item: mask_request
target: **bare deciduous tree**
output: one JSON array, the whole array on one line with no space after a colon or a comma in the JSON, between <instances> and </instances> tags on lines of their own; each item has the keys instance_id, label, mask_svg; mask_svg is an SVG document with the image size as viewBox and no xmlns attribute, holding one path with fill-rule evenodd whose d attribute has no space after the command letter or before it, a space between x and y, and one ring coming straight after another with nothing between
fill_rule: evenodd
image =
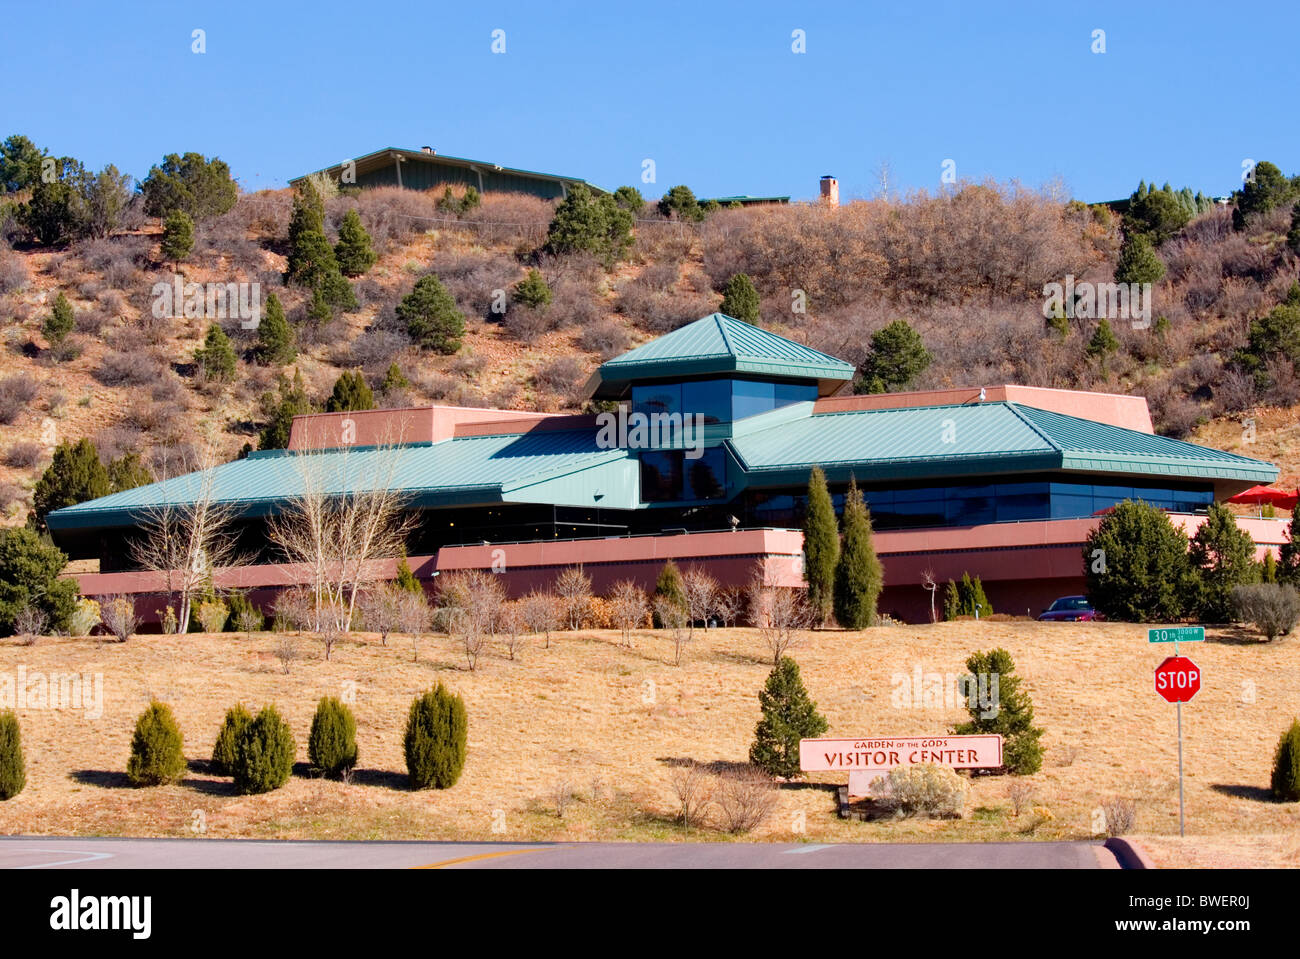
<instances>
[{"instance_id":1,"label":"bare deciduous tree","mask_svg":"<svg viewBox=\"0 0 1300 959\"><path fill-rule=\"evenodd\" d=\"M708 618L713 613L719 586L717 580L701 567L692 564L683 575L683 588L687 609L688 625L692 640L695 621L703 621L707 630Z\"/></svg>"},{"instance_id":2,"label":"bare deciduous tree","mask_svg":"<svg viewBox=\"0 0 1300 959\"><path fill-rule=\"evenodd\" d=\"M134 562L142 569L161 574L167 594L179 598L174 630L181 634L189 628L193 598L214 585L214 574L219 568L239 565L245 561L239 550L234 523L238 516L238 506L216 500L216 456L209 445L192 455L166 450L160 459L164 476L172 466L181 471L190 466L194 470L170 479L171 490L177 490L174 501L170 489L161 504L144 510L139 517L136 536L130 541L129 550Z\"/></svg>"},{"instance_id":3,"label":"bare deciduous tree","mask_svg":"<svg viewBox=\"0 0 1300 959\"><path fill-rule=\"evenodd\" d=\"M36 607L25 605L15 615L13 621L14 631L23 646L33 646L48 627L48 618L43 611Z\"/></svg>"},{"instance_id":4,"label":"bare deciduous tree","mask_svg":"<svg viewBox=\"0 0 1300 959\"><path fill-rule=\"evenodd\" d=\"M557 597L549 592L533 590L520 600L524 622L531 633L545 633L546 648L549 648L551 631L559 628L561 617L560 605Z\"/></svg>"},{"instance_id":5,"label":"bare deciduous tree","mask_svg":"<svg viewBox=\"0 0 1300 959\"><path fill-rule=\"evenodd\" d=\"M297 638L284 632L279 638L275 651L276 658L280 661L283 673L287 676L290 672L292 663L300 659L301 655Z\"/></svg>"},{"instance_id":6,"label":"bare deciduous tree","mask_svg":"<svg viewBox=\"0 0 1300 959\"><path fill-rule=\"evenodd\" d=\"M592 595L590 578L583 571L581 566L566 568L556 579L555 592L560 601L563 618L571 631L581 628L589 612Z\"/></svg>"},{"instance_id":7,"label":"bare deciduous tree","mask_svg":"<svg viewBox=\"0 0 1300 959\"><path fill-rule=\"evenodd\" d=\"M740 615L747 608L747 600L745 588L741 586L726 587L719 590L715 602L716 612L724 628L734 626Z\"/></svg>"},{"instance_id":8,"label":"bare deciduous tree","mask_svg":"<svg viewBox=\"0 0 1300 959\"><path fill-rule=\"evenodd\" d=\"M501 606L498 616L499 627L507 654L509 660L514 661L517 650L521 647L523 635L526 629L522 611L518 602L507 601Z\"/></svg>"},{"instance_id":9,"label":"bare deciduous tree","mask_svg":"<svg viewBox=\"0 0 1300 959\"><path fill-rule=\"evenodd\" d=\"M657 596L654 601L653 608L656 617L664 629L669 631L674 643L674 665L680 665L682 652L685 644L691 640L692 635L687 626L687 613L679 604L664 596Z\"/></svg>"},{"instance_id":10,"label":"bare deciduous tree","mask_svg":"<svg viewBox=\"0 0 1300 959\"><path fill-rule=\"evenodd\" d=\"M760 574L756 574L750 583L750 618L759 629L764 642L773 655L773 663L778 663L783 655L802 644L805 638L802 631L811 627L814 619L804 600L802 591L790 588L767 586Z\"/></svg>"},{"instance_id":11,"label":"bare deciduous tree","mask_svg":"<svg viewBox=\"0 0 1300 959\"><path fill-rule=\"evenodd\" d=\"M380 579L376 560L401 554L415 518L405 509L406 499L396 484L401 451L387 442L361 452L344 449L308 450L295 454L301 492L289 499L280 513L269 518L267 534L289 562L303 565L309 573L316 609L315 629L323 631L327 617L338 632L349 632L359 593L365 586Z\"/></svg>"},{"instance_id":12,"label":"bare deciduous tree","mask_svg":"<svg viewBox=\"0 0 1300 959\"><path fill-rule=\"evenodd\" d=\"M408 634L412 639L413 661L418 661L418 640L420 635L431 626L431 613L424 591L416 592L402 590L398 630Z\"/></svg>"},{"instance_id":13,"label":"bare deciduous tree","mask_svg":"<svg viewBox=\"0 0 1300 959\"><path fill-rule=\"evenodd\" d=\"M439 601L449 635L463 646L467 657L468 669L475 670L479 656L496 631L501 608L505 601L504 591L496 575L476 570L465 570L448 575L440 590Z\"/></svg>"},{"instance_id":14,"label":"bare deciduous tree","mask_svg":"<svg viewBox=\"0 0 1300 959\"><path fill-rule=\"evenodd\" d=\"M400 628L403 616L404 595L410 595L408 591L401 588L394 582L383 582L372 587L363 593L359 601L363 622L368 629L378 633L381 639L381 645L386 646L389 634Z\"/></svg>"},{"instance_id":15,"label":"bare deciduous tree","mask_svg":"<svg viewBox=\"0 0 1300 959\"><path fill-rule=\"evenodd\" d=\"M140 624L140 618L136 613L134 599L122 594L99 598L102 622L107 630L120 642L124 643L137 631Z\"/></svg>"},{"instance_id":16,"label":"bare deciduous tree","mask_svg":"<svg viewBox=\"0 0 1300 959\"><path fill-rule=\"evenodd\" d=\"M630 648L633 644L632 639L632 631L644 625L649 608L646 593L635 583L626 579L616 584L610 596L611 606L611 615L615 626L621 630L623 645Z\"/></svg>"},{"instance_id":17,"label":"bare deciduous tree","mask_svg":"<svg viewBox=\"0 0 1300 959\"><path fill-rule=\"evenodd\" d=\"M930 603L931 623L937 622L936 603L936 594L938 586L933 569L928 566L922 573L922 585L930 594Z\"/></svg>"}]
</instances>

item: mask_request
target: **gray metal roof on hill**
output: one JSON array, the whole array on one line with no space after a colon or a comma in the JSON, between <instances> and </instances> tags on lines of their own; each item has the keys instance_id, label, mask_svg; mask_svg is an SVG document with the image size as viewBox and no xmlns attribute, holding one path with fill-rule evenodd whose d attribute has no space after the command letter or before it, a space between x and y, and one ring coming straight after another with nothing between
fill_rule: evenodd
<instances>
[{"instance_id":1,"label":"gray metal roof on hill","mask_svg":"<svg viewBox=\"0 0 1300 959\"><path fill-rule=\"evenodd\" d=\"M854 376L853 365L799 343L721 313L714 313L607 361L598 368L588 385L589 394L601 397L620 396L632 380L732 373L819 380L823 394L831 392Z\"/></svg>"}]
</instances>

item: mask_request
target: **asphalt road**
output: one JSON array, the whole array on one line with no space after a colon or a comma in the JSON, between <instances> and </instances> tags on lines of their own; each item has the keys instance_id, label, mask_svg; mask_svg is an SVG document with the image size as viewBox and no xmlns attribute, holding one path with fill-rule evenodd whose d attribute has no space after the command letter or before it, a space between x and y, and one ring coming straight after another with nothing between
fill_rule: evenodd
<instances>
[{"instance_id":1,"label":"asphalt road","mask_svg":"<svg viewBox=\"0 0 1300 959\"><path fill-rule=\"evenodd\" d=\"M661 843L506 843L274 841L199 839L96 839L21 837L0 837L0 869L281 868L444 868L465 869L564 868L761 869L784 868L1114 868L1114 856L1098 842L1040 842L971 844Z\"/></svg>"}]
</instances>

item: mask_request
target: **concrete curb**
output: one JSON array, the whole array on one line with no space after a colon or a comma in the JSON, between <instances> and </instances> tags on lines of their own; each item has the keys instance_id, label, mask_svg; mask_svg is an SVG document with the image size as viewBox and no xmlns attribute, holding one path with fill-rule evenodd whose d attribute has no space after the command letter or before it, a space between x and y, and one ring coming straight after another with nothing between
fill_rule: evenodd
<instances>
[{"instance_id":1,"label":"concrete curb","mask_svg":"<svg viewBox=\"0 0 1300 959\"><path fill-rule=\"evenodd\" d=\"M1121 837L1113 837L1106 840L1103 846L1115 856L1121 868L1126 869L1153 869L1157 868L1147 852L1134 840Z\"/></svg>"}]
</instances>

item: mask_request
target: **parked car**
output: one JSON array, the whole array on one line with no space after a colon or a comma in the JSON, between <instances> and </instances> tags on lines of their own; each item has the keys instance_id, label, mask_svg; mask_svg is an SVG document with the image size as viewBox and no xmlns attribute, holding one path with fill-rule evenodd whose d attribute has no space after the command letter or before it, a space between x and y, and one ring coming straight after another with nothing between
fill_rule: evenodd
<instances>
[{"instance_id":1,"label":"parked car","mask_svg":"<svg viewBox=\"0 0 1300 959\"><path fill-rule=\"evenodd\" d=\"M1085 595L1062 597L1054 601L1049 608L1038 617L1039 621L1055 622L1092 621L1099 618L1097 613Z\"/></svg>"}]
</instances>

